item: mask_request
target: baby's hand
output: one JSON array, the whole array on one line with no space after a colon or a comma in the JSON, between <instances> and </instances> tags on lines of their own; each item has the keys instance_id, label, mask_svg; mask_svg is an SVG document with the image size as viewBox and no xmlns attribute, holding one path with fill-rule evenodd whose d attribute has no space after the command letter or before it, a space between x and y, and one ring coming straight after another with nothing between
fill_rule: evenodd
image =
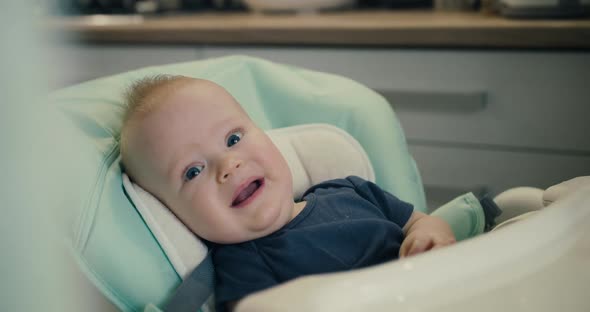
<instances>
[{"instance_id":1,"label":"baby's hand","mask_svg":"<svg viewBox=\"0 0 590 312\"><path fill-rule=\"evenodd\" d=\"M399 257L405 257L410 256L434 249L446 246L455 243L455 237L448 223L437 217L430 216L420 212L415 211L406 224L403 229L404 230L405 238L400 248Z\"/></svg>"}]
</instances>

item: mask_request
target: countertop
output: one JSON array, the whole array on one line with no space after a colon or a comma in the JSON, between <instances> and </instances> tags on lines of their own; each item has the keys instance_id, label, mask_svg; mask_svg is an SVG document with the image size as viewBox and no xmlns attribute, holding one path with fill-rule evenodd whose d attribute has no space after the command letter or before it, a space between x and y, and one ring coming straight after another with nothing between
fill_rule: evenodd
<instances>
[{"instance_id":1,"label":"countertop","mask_svg":"<svg viewBox=\"0 0 590 312\"><path fill-rule=\"evenodd\" d=\"M398 11L339 11L329 13L307 14L284 14L222 13L211 12L179 15L166 15L147 17L136 15L121 16L107 15L97 15L53 18L47 22L51 29L66 33L71 38L92 43L171 44L273 45L355 46L466 48L565 49L590 49L590 19L552 20L517 20L476 12Z\"/></svg>"}]
</instances>

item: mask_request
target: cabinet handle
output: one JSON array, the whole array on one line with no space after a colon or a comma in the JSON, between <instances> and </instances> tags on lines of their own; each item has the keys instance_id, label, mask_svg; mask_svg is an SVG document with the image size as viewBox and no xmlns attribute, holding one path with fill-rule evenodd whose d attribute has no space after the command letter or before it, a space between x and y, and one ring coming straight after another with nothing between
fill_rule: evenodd
<instances>
[{"instance_id":1,"label":"cabinet handle","mask_svg":"<svg viewBox=\"0 0 590 312\"><path fill-rule=\"evenodd\" d=\"M444 110L475 111L482 110L486 107L487 101L487 93L484 91L440 91L418 90L408 90L376 89L375 91L379 93L386 98L393 107L408 110Z\"/></svg>"}]
</instances>

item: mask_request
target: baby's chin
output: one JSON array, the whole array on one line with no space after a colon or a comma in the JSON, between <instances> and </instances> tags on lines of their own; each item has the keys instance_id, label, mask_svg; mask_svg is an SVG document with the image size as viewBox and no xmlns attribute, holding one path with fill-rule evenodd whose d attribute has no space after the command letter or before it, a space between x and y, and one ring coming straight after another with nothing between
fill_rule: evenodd
<instances>
[{"instance_id":1,"label":"baby's chin","mask_svg":"<svg viewBox=\"0 0 590 312\"><path fill-rule=\"evenodd\" d=\"M208 241L217 244L226 245L243 243L249 241L262 237L262 236L258 237L254 236L249 236L243 235L245 236L225 237L213 237L210 239L208 239L198 235L199 237L203 238Z\"/></svg>"},{"instance_id":2,"label":"baby's chin","mask_svg":"<svg viewBox=\"0 0 590 312\"><path fill-rule=\"evenodd\" d=\"M251 209L253 213L246 217L242 215L243 218L230 220L226 223L222 231L217 231L213 228L213 232L203 233L199 235L198 231L193 231L198 236L212 242L219 244L236 244L261 238L269 235L279 230L287 224L294 218L293 213L295 209L295 203L291 197L291 190L289 190L289 199L281 200L277 201L271 200L272 205L268 206L269 201L264 201L258 205L244 208ZM231 221L235 222L230 226Z\"/></svg>"},{"instance_id":3,"label":"baby's chin","mask_svg":"<svg viewBox=\"0 0 590 312\"><path fill-rule=\"evenodd\" d=\"M237 244L261 238L269 235L281 228L285 224L273 224L272 226L268 226L263 229L257 231L251 230L243 230L238 232L230 233L218 233L217 235L213 235L201 236L197 234L197 236L214 243L219 244Z\"/></svg>"}]
</instances>

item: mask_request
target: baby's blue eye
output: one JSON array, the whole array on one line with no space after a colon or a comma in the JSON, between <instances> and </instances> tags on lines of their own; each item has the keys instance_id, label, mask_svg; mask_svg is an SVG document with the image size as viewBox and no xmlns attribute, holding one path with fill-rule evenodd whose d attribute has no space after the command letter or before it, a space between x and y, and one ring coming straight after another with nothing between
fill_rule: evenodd
<instances>
[{"instance_id":1,"label":"baby's blue eye","mask_svg":"<svg viewBox=\"0 0 590 312\"><path fill-rule=\"evenodd\" d=\"M184 176L186 181L189 181L198 176L204 168L204 166L200 165L196 165L198 166L193 166L191 167L186 171Z\"/></svg>"},{"instance_id":2,"label":"baby's blue eye","mask_svg":"<svg viewBox=\"0 0 590 312\"><path fill-rule=\"evenodd\" d=\"M242 133L238 131L237 131L230 134L227 140L227 147L230 147L236 144L240 141L242 137Z\"/></svg>"}]
</instances>

